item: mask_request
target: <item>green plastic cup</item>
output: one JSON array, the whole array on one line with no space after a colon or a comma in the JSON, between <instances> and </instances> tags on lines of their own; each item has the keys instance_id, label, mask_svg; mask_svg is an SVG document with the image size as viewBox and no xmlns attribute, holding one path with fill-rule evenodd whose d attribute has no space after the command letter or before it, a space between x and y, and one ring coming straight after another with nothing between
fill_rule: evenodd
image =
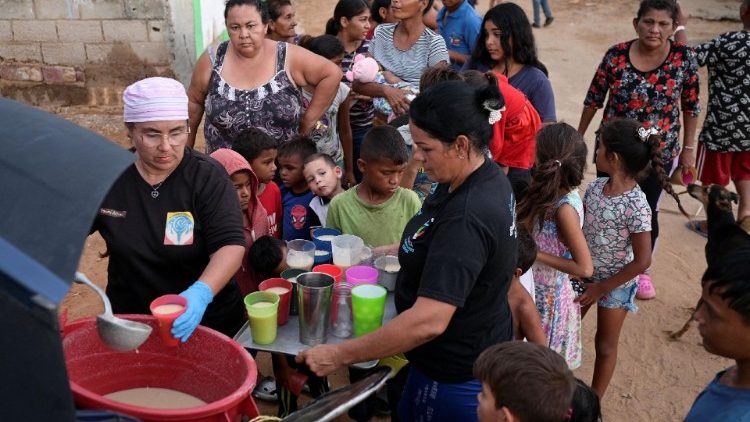
<instances>
[{"instance_id":1,"label":"green plastic cup","mask_svg":"<svg viewBox=\"0 0 750 422\"><path fill-rule=\"evenodd\" d=\"M356 337L361 336L376 330L381 327L383 318L387 291L384 287L373 284L365 284L354 287L351 291L353 319L354 325L354 333Z\"/></svg>"},{"instance_id":2,"label":"green plastic cup","mask_svg":"<svg viewBox=\"0 0 750 422\"><path fill-rule=\"evenodd\" d=\"M244 299L245 305L249 319L252 340L255 344L265 345L273 343L277 335L277 316L280 299L279 295L275 293L266 291L257 291L247 295Z\"/></svg>"}]
</instances>

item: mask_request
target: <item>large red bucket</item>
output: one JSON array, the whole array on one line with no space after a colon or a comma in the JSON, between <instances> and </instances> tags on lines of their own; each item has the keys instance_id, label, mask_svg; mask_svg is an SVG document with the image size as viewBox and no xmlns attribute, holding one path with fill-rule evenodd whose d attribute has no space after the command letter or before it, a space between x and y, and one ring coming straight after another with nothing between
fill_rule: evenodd
<instances>
[{"instance_id":1,"label":"large red bucket","mask_svg":"<svg viewBox=\"0 0 750 422\"><path fill-rule=\"evenodd\" d=\"M162 343L156 321L151 315L121 315L127 319L147 323L155 329L146 342L135 351L119 352L109 349L101 342L96 329L96 319L92 317L74 321L64 327L63 347L71 387L77 407L88 409L106 409L139 418L145 422L156 421L230 422L241 420L242 416L256 417L259 413L251 395L257 376L256 364L248 352L236 342L213 330L199 326L188 342L175 347L168 347ZM111 400L102 396L113 392L140 387L165 388L184 392L205 401L206 405L182 409L158 409L131 405Z\"/></svg>"}]
</instances>

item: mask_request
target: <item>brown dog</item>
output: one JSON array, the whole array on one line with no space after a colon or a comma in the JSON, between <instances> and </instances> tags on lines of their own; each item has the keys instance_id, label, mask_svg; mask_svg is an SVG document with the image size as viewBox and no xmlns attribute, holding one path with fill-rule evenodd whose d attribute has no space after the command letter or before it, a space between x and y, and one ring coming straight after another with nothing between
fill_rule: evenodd
<instances>
[{"instance_id":1,"label":"brown dog","mask_svg":"<svg viewBox=\"0 0 750 422\"><path fill-rule=\"evenodd\" d=\"M686 190L691 196L701 201L707 213L707 241L705 249L705 254L708 265L719 264L728 251L750 246L750 218L743 218L738 224L735 219L731 202L737 203L739 199L738 195L718 185L703 186L690 184ZM682 328L675 332L669 334L673 340L679 339L689 328L694 319L695 313L701 305L701 301L699 300L691 316Z\"/></svg>"}]
</instances>

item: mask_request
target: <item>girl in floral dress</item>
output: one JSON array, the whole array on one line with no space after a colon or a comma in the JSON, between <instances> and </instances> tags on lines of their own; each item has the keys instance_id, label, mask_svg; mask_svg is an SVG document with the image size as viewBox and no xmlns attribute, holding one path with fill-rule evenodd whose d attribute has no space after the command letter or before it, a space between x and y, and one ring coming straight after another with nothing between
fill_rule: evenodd
<instances>
[{"instance_id":1,"label":"girl in floral dress","mask_svg":"<svg viewBox=\"0 0 750 422\"><path fill-rule=\"evenodd\" d=\"M536 304L541 316L543 328L549 342L549 347L562 355L572 370L581 365L581 316L569 276L590 277L593 270L591 257L581 228L583 221L583 205L577 189L583 179L586 162L587 148L581 135L570 124L556 123L543 128L537 136L536 170L527 193L518 206L518 221L533 233L539 249L533 268Z\"/></svg>"},{"instance_id":2,"label":"girl in floral dress","mask_svg":"<svg viewBox=\"0 0 750 422\"><path fill-rule=\"evenodd\" d=\"M638 276L651 264L651 212L646 196L637 183L639 177L650 171L657 175L663 188L675 198L682 209L678 198L671 186L664 170L660 145L662 140L655 128L646 128L636 121L623 119L608 122L603 125L596 155L597 170L605 172L610 176L598 178L588 186L584 199L585 211L584 234L592 252L594 271L589 283L584 284L585 291L575 300L581 304L584 316L592 304L597 303L597 330L595 338L596 358L591 386L602 399L615 369L620 331L628 312L637 312L635 302Z\"/></svg>"}]
</instances>

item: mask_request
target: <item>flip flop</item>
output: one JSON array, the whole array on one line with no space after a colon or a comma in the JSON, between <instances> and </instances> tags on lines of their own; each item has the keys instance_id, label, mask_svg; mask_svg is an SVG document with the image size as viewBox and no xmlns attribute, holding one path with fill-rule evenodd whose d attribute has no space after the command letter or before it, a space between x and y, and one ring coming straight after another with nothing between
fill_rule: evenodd
<instances>
[{"instance_id":1,"label":"flip flop","mask_svg":"<svg viewBox=\"0 0 750 422\"><path fill-rule=\"evenodd\" d=\"M274 402L278 400L276 389L276 383L273 377L269 376L266 376L258 383L253 391L252 395L256 398L261 400Z\"/></svg>"},{"instance_id":2,"label":"flip flop","mask_svg":"<svg viewBox=\"0 0 750 422\"><path fill-rule=\"evenodd\" d=\"M703 229L703 224L702 226L703 221L690 221L685 224L685 225L688 229L700 235L705 238L709 237L708 236L707 232Z\"/></svg>"}]
</instances>

